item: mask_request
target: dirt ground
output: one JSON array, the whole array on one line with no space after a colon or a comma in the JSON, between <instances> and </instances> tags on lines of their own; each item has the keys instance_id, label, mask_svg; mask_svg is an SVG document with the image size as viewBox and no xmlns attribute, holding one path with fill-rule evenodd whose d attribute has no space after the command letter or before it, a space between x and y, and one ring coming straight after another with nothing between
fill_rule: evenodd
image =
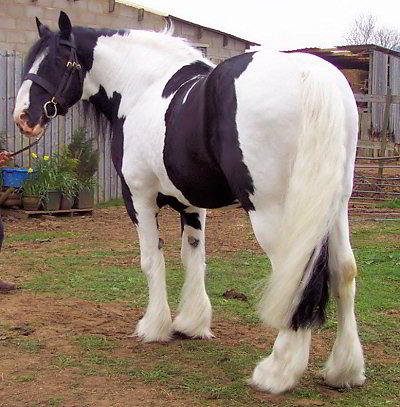
<instances>
[{"instance_id":1,"label":"dirt ground","mask_svg":"<svg viewBox=\"0 0 400 407\"><path fill-rule=\"evenodd\" d=\"M57 353L73 354L69 337L73 335L97 334L119 340L123 344L117 349L118 356L127 358L157 349L161 346L169 346L168 351L178 355L181 351L180 340L175 340L167 345L141 343L131 337L133 326L141 317L143 310L134 309L118 304L99 304L74 298L56 298L52 295L40 294L22 289L10 294L1 294L0 301L1 324L0 331L0 407L45 406L94 406L98 407L121 406L197 406L195 402L183 393L169 391L160 384L137 382L115 375L77 375L73 365L57 369L50 362ZM46 216L35 219L23 220L8 218L5 223L6 232L12 235L18 232L40 230L65 232L79 230L80 234L76 239L76 247L85 250L85 243L101 238L109 240L110 249L138 245L137 238L123 207L95 210L93 216L62 218ZM245 249L262 254L253 237L247 217L239 210L210 211L208 215L207 240L207 255L218 252L220 256L229 256L232 252ZM213 321L213 331L216 336L215 343L235 347L244 341L267 351L273 342L275 332L262 329L256 325L229 324L218 318ZM166 243L179 241L180 233L179 217L170 209L164 209L160 218L162 236ZM62 240L54 243L41 241L11 242L4 248L9 252L23 248L44 257L49 253L56 253ZM46 352L8 352L9 346L1 347L1 342L12 340L16 341L22 337L33 337L38 341L46 341ZM2 264L1 277L21 285L30 279L29 271L14 263ZM328 355L328 350L320 335L316 335L312 351L314 355ZM261 403L272 404L279 403L286 397L255 393L255 397ZM321 392L337 398L338 392L321 386ZM131 258L123 258L118 261L139 263L138 256ZM320 405L317 400L310 400L309 404L303 399L298 405ZM170 254L179 257L179 247L171 247ZM28 380L34 371L38 372L35 380ZM17 373L20 381L11 380Z\"/></svg>"}]
</instances>

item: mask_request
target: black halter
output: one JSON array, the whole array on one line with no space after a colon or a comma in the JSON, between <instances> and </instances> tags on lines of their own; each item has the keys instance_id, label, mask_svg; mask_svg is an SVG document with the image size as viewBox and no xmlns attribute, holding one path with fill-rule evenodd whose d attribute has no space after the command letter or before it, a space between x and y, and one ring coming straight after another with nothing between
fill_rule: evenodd
<instances>
[{"instance_id":1,"label":"black halter","mask_svg":"<svg viewBox=\"0 0 400 407\"><path fill-rule=\"evenodd\" d=\"M57 89L49 82L45 79L34 73L29 73L25 76L24 80L28 79L45 89L50 95L53 95L49 101L45 103L43 107L45 116L50 119L55 118L59 112L57 105L61 108L60 113L66 113L68 109L67 101L65 100L64 93L66 93L69 87L73 77L73 73L76 71L78 72L81 84L83 83L83 77L81 67L77 58L76 47L71 41L60 39L58 44L68 46L70 49L70 53L69 58L66 64L66 69ZM49 107L52 107L53 112L49 111Z\"/></svg>"}]
</instances>

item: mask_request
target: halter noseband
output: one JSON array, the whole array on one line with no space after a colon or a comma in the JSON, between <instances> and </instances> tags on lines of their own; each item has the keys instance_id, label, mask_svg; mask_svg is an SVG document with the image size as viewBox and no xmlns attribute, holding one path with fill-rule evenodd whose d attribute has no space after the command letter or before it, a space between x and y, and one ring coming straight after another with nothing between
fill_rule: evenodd
<instances>
[{"instance_id":1,"label":"halter noseband","mask_svg":"<svg viewBox=\"0 0 400 407\"><path fill-rule=\"evenodd\" d=\"M26 74L24 80L28 79L45 89L50 95L53 95L50 100L45 103L43 107L44 113L48 119L52 119L56 117L58 113L57 104L61 107L62 112L66 112L68 108L66 101L63 95L68 89L71 83L73 76L73 72L78 71L80 82L83 83L82 71L77 56L75 43L63 39L59 40L59 45L64 45L70 47L70 54L66 65L66 69L57 89L50 82L36 74L32 73ZM54 111L52 112L48 110L51 105Z\"/></svg>"}]
</instances>

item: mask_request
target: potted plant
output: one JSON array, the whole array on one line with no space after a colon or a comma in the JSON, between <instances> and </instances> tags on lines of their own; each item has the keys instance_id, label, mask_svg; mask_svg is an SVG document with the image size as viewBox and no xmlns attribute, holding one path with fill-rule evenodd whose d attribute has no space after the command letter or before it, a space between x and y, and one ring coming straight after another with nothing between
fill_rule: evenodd
<instances>
[{"instance_id":1,"label":"potted plant","mask_svg":"<svg viewBox=\"0 0 400 407\"><path fill-rule=\"evenodd\" d=\"M58 167L59 179L60 187L62 191L62 195L60 209L67 210L72 208L79 190L79 181L76 173L76 169L79 162L79 160L72 157L68 149L68 147L64 147L61 152L58 156Z\"/></svg>"},{"instance_id":2,"label":"potted plant","mask_svg":"<svg viewBox=\"0 0 400 407\"><path fill-rule=\"evenodd\" d=\"M87 138L87 132L85 128L79 128L73 133L71 142L68 146L68 152L69 156L77 161L75 172L78 179L78 191L74 207L82 209L92 208L94 204L94 191L96 184L95 174L98 166L98 151L93 149L93 140Z\"/></svg>"},{"instance_id":3,"label":"potted plant","mask_svg":"<svg viewBox=\"0 0 400 407\"><path fill-rule=\"evenodd\" d=\"M72 208L74 204L76 196L78 192L79 188L79 182L75 174L68 172L61 172L60 175L60 185L62 192L61 202L60 207L61 210L68 210Z\"/></svg>"},{"instance_id":4,"label":"potted plant","mask_svg":"<svg viewBox=\"0 0 400 407\"><path fill-rule=\"evenodd\" d=\"M33 167L28 170L31 175L23 185L23 204L25 208L26 196L36 196L43 207L44 210L52 211L60 209L61 197L61 182L58 167L57 159L45 155L41 158L34 153L32 153L32 157L34 160Z\"/></svg>"},{"instance_id":5,"label":"potted plant","mask_svg":"<svg viewBox=\"0 0 400 407\"><path fill-rule=\"evenodd\" d=\"M44 199L45 192L42 186L34 176L23 183L23 189L22 202L23 208L28 211L35 211L39 210Z\"/></svg>"},{"instance_id":6,"label":"potted plant","mask_svg":"<svg viewBox=\"0 0 400 407\"><path fill-rule=\"evenodd\" d=\"M37 173L44 192L43 203L42 201L44 210L53 211L57 210L60 208L62 192L62 188L59 169L58 162L56 157L50 157L44 154L43 158L35 157L36 162L35 171Z\"/></svg>"}]
</instances>

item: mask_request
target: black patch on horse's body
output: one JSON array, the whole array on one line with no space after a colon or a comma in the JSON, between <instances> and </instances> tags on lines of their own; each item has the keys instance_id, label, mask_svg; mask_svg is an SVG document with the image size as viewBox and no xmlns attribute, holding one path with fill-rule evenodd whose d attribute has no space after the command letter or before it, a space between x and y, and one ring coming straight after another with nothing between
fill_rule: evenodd
<instances>
[{"instance_id":1,"label":"black patch on horse's body","mask_svg":"<svg viewBox=\"0 0 400 407\"><path fill-rule=\"evenodd\" d=\"M108 97L106 92L103 86L99 86L99 92L94 95L90 96L89 101L91 103L95 106L98 111L101 111L111 124L112 123L118 120L118 111L121 100L121 96L118 92L114 92L111 98Z\"/></svg>"},{"instance_id":2,"label":"black patch on horse's body","mask_svg":"<svg viewBox=\"0 0 400 407\"><path fill-rule=\"evenodd\" d=\"M161 97L167 98L175 92L187 81L192 79L197 76L202 75L207 75L212 71L213 67L201 61L196 61L192 63L184 66L177 71L169 80L165 86Z\"/></svg>"},{"instance_id":3,"label":"black patch on horse's body","mask_svg":"<svg viewBox=\"0 0 400 407\"><path fill-rule=\"evenodd\" d=\"M181 213L185 212L183 211L188 208L188 206L183 204L174 197L162 194L163 193L158 193L157 198L157 205L160 209L161 208L167 205L174 209L175 210L180 213Z\"/></svg>"},{"instance_id":4,"label":"black patch on horse's body","mask_svg":"<svg viewBox=\"0 0 400 407\"><path fill-rule=\"evenodd\" d=\"M94 57L94 50L97 44L98 38L102 36L112 36L118 34L122 36L126 35L129 32L125 30L105 29L96 29L85 27L75 26L72 30L72 35L77 38L77 52L80 62L85 68L88 72L92 69Z\"/></svg>"},{"instance_id":5,"label":"black patch on horse's body","mask_svg":"<svg viewBox=\"0 0 400 407\"><path fill-rule=\"evenodd\" d=\"M253 53L248 53L230 59L219 65L205 77L203 65L190 64L186 70L182 68L170 79L175 85L181 83L172 99L165 116L166 132L164 150L164 164L168 175L174 185L179 189L192 205L204 208L216 208L231 205L238 199L246 211L255 209L248 195L254 192L254 185L248 169L243 160L243 155L239 145L236 120L237 103L234 82L244 71L252 60ZM189 71L194 76L191 81L187 74ZM182 74L181 80L177 77Z\"/></svg>"},{"instance_id":6,"label":"black patch on horse's body","mask_svg":"<svg viewBox=\"0 0 400 407\"><path fill-rule=\"evenodd\" d=\"M199 214L195 212L192 213L184 212L181 215L181 223L182 231L185 225L186 225L198 230L201 230L201 223L199 219Z\"/></svg>"},{"instance_id":7,"label":"black patch on horse's body","mask_svg":"<svg viewBox=\"0 0 400 407\"><path fill-rule=\"evenodd\" d=\"M317 259L312 270L310 279L303 292L301 300L291 320L291 328L295 330L302 328L321 327L325 321L325 311L329 296L329 291L328 287L329 275L328 260L329 262L328 240L326 239L321 248ZM310 256L312 257L314 253Z\"/></svg>"},{"instance_id":8,"label":"black patch on horse's body","mask_svg":"<svg viewBox=\"0 0 400 407\"><path fill-rule=\"evenodd\" d=\"M180 213L181 217L181 228L182 234L185 224L194 228L194 229L201 230L201 223L199 219L199 214L195 212L186 212L187 206L183 204L174 197L165 195L160 192L157 197L157 204L159 208L167 205L175 210Z\"/></svg>"}]
</instances>

